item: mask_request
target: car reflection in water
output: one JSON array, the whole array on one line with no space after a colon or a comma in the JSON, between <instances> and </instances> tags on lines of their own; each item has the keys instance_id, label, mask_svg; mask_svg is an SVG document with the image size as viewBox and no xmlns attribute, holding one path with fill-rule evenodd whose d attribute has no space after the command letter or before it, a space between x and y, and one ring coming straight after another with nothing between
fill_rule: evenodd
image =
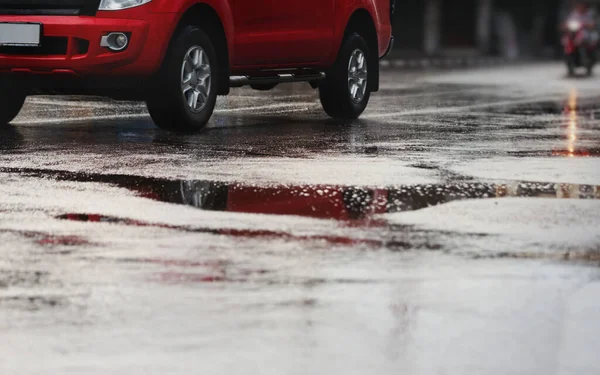
<instances>
[{"instance_id":1,"label":"car reflection in water","mask_svg":"<svg viewBox=\"0 0 600 375\"><path fill-rule=\"evenodd\" d=\"M421 185L393 187L376 189L361 187L319 185L289 186L285 185L266 187L198 180L182 181L173 181L117 176L100 176L92 177L88 175L87 180L97 181L101 180L133 191L144 198L176 204L182 204L195 207L202 210L275 215L291 215L343 221L350 226L372 227L385 226L385 221L377 216L378 214L413 211L457 200L514 197L530 197L568 199L600 199L600 186L587 185L519 182L504 184L467 183L448 185ZM235 235L255 235L288 236L281 233L247 233L243 231L194 228L181 228L129 219L92 214L69 213L58 217L61 219L96 222L108 222L139 226L154 226L191 231ZM344 239L328 238L331 242L344 242ZM60 179L64 179L68 175L62 174Z\"/></svg>"},{"instance_id":2,"label":"car reflection in water","mask_svg":"<svg viewBox=\"0 0 600 375\"><path fill-rule=\"evenodd\" d=\"M180 186L182 203L206 210L283 215L295 215L351 221L365 222L377 214L417 210L456 200L513 197L536 197L555 198L600 199L600 186L567 184L517 182L512 184L500 184L466 183L450 185L427 185L405 186L378 189L322 185L258 187L239 184L228 184L206 181L181 181Z\"/></svg>"},{"instance_id":3,"label":"car reflection in water","mask_svg":"<svg viewBox=\"0 0 600 375\"><path fill-rule=\"evenodd\" d=\"M328 218L340 220L358 220L367 218L374 215L387 212L389 192L384 189L373 189L354 187L342 187L326 185L286 186L260 187L237 184L228 184L206 181L181 181L180 186L182 203L206 210L230 211L230 212L305 216L319 218Z\"/></svg>"},{"instance_id":4,"label":"car reflection in water","mask_svg":"<svg viewBox=\"0 0 600 375\"><path fill-rule=\"evenodd\" d=\"M178 181L137 176L90 174L45 170L0 168L0 171L44 178L50 177L60 181L92 182L109 184L135 192L138 196L167 203L188 205L205 210L278 215L291 215L365 223L376 220L378 214L417 210L457 200L511 197L532 197L586 199L600 199L600 186L533 182L515 182L503 184L472 182L420 185L398 185L378 188L358 186L322 185L269 185L265 186L202 180L184 180Z\"/></svg>"}]
</instances>

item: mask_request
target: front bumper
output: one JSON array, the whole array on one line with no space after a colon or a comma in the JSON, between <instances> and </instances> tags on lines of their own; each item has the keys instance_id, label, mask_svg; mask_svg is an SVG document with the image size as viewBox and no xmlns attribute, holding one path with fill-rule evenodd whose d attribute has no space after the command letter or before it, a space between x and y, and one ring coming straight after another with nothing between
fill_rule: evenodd
<instances>
[{"instance_id":1,"label":"front bumper","mask_svg":"<svg viewBox=\"0 0 600 375\"><path fill-rule=\"evenodd\" d=\"M170 39L171 28L175 21L173 14L156 14L144 13L140 19L128 18L115 18L76 16L16 16L0 15L0 22L29 22L42 24L43 32L42 47L39 51L28 51L26 47L20 49L0 48L0 73L17 73L71 75L84 77L93 76L146 76L158 70ZM130 34L130 43L125 51L113 52L100 46L101 38L109 32L124 32ZM60 51L44 49L44 43L51 40L61 45Z\"/></svg>"}]
</instances>

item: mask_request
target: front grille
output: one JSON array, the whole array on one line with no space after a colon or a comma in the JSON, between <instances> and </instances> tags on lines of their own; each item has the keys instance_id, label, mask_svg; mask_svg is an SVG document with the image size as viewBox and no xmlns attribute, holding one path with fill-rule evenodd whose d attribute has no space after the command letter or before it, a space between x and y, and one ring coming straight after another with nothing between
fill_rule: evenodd
<instances>
[{"instance_id":1,"label":"front grille","mask_svg":"<svg viewBox=\"0 0 600 375\"><path fill-rule=\"evenodd\" d=\"M59 55L66 55L68 47L68 37L43 37L41 41L41 46L37 47L2 46L0 48L0 55L19 55L36 56Z\"/></svg>"},{"instance_id":2,"label":"front grille","mask_svg":"<svg viewBox=\"0 0 600 375\"><path fill-rule=\"evenodd\" d=\"M81 15L85 15L92 16L96 14L100 0L0 0L0 15L70 15L74 16Z\"/></svg>"}]
</instances>

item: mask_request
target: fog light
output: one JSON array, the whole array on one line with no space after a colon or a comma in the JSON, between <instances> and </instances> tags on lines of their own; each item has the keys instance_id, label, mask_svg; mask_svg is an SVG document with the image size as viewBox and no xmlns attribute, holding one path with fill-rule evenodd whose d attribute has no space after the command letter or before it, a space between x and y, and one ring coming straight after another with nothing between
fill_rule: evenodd
<instances>
[{"instance_id":1,"label":"fog light","mask_svg":"<svg viewBox=\"0 0 600 375\"><path fill-rule=\"evenodd\" d=\"M116 45L120 48L122 48L126 46L128 41L128 39L125 35L121 34L115 38Z\"/></svg>"},{"instance_id":2,"label":"fog light","mask_svg":"<svg viewBox=\"0 0 600 375\"><path fill-rule=\"evenodd\" d=\"M118 32L110 33L102 37L100 45L101 47L105 47L111 50L116 52L124 50L128 46L129 40L128 36L124 33Z\"/></svg>"}]
</instances>

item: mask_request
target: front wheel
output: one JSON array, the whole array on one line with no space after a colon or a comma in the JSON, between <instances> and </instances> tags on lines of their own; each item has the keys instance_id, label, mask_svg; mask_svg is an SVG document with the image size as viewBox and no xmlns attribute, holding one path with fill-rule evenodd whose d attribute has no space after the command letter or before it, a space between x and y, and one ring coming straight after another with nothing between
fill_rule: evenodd
<instances>
[{"instance_id":1,"label":"front wheel","mask_svg":"<svg viewBox=\"0 0 600 375\"><path fill-rule=\"evenodd\" d=\"M25 92L11 88L7 83L0 82L0 127L5 127L19 114L24 104L26 96Z\"/></svg>"},{"instance_id":2,"label":"front wheel","mask_svg":"<svg viewBox=\"0 0 600 375\"><path fill-rule=\"evenodd\" d=\"M202 30L194 26L184 27L172 44L166 57L164 65L158 77L158 84L147 100L147 106L150 114L156 125L162 129L186 132L196 132L205 127L213 113L216 104L219 80L219 64L213 43L207 34Z\"/></svg>"},{"instance_id":3,"label":"front wheel","mask_svg":"<svg viewBox=\"0 0 600 375\"><path fill-rule=\"evenodd\" d=\"M332 68L327 73L327 77L319 86L321 104L328 115L334 118L347 119L356 119L365 111L370 98L370 92L368 82L369 77L368 70L371 64L375 61L365 40L359 34L355 33L345 39L336 61Z\"/></svg>"}]
</instances>

